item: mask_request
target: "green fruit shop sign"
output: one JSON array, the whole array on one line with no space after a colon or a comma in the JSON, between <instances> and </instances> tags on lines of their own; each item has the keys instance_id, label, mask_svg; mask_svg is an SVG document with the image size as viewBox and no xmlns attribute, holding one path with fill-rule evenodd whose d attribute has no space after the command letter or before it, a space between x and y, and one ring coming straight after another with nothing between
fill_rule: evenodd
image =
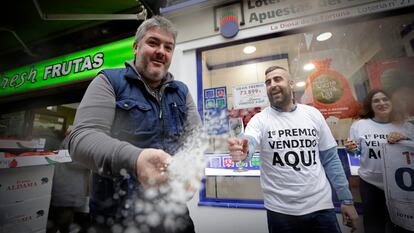
<instances>
[{"instance_id":1,"label":"green fruit shop sign","mask_svg":"<svg viewBox=\"0 0 414 233\"><path fill-rule=\"evenodd\" d=\"M22 67L2 73L0 73L0 97L8 95L16 94L40 88L49 88L63 85L80 80L93 78L99 70L106 68L112 68L123 67L124 61L133 59L133 50L132 46L134 39L133 37L101 46L63 56L48 60L28 66Z\"/></svg>"}]
</instances>

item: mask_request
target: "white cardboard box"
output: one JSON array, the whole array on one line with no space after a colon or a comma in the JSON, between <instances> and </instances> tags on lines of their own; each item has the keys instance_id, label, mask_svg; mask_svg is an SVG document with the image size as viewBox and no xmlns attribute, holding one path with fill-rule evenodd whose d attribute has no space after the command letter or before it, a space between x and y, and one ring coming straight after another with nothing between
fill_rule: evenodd
<instances>
[{"instance_id":1,"label":"white cardboard box","mask_svg":"<svg viewBox=\"0 0 414 233\"><path fill-rule=\"evenodd\" d=\"M45 165L59 163L72 162L71 158L67 150L60 150L56 152L46 152L52 154L47 156L43 155L18 156L8 157L6 152L0 152L0 169L6 169L13 168L26 167L40 165ZM36 152L31 152L29 153L36 154Z\"/></svg>"},{"instance_id":2,"label":"white cardboard box","mask_svg":"<svg viewBox=\"0 0 414 233\"><path fill-rule=\"evenodd\" d=\"M47 195L39 198L30 199L23 202L0 206L0 233L19 233L38 232L43 230L46 228L48 215L49 206L51 195Z\"/></svg>"},{"instance_id":3,"label":"white cardboard box","mask_svg":"<svg viewBox=\"0 0 414 233\"><path fill-rule=\"evenodd\" d=\"M1 139L0 142L0 148L3 149L43 149L45 145L46 139L42 138L37 138L35 139L27 140L7 139Z\"/></svg>"},{"instance_id":4,"label":"white cardboard box","mask_svg":"<svg viewBox=\"0 0 414 233\"><path fill-rule=\"evenodd\" d=\"M54 165L42 165L40 166L36 166L15 168L5 169L0 169L0 207L7 204L20 203L26 201L24 200L32 199L36 197L40 197L50 195L51 191L54 169Z\"/></svg>"},{"instance_id":5,"label":"white cardboard box","mask_svg":"<svg viewBox=\"0 0 414 233\"><path fill-rule=\"evenodd\" d=\"M70 156L67 150L61 150L51 155L45 156L38 155L34 156L16 156L10 157L0 151L0 233L19 232L31 233L40 232L45 232L50 201L53 176L55 163L71 162Z\"/></svg>"}]
</instances>

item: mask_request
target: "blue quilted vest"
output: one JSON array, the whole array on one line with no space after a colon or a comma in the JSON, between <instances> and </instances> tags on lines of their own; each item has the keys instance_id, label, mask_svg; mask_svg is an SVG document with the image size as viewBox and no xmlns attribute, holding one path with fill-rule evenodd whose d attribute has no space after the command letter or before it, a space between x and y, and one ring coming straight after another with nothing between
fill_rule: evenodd
<instances>
[{"instance_id":1,"label":"blue quilted vest","mask_svg":"<svg viewBox=\"0 0 414 233\"><path fill-rule=\"evenodd\" d=\"M115 92L116 100L116 112L114 121L111 130L111 136L122 141L126 141L140 148L152 148L161 149L173 155L181 145L180 138L184 133L184 125L187 115L187 109L186 100L188 92L187 86L181 82L177 81L170 81L163 84L160 90L163 96L159 99L148 91L144 83L134 70L127 65L126 68L116 69L107 69L99 72L107 77ZM126 215L126 209L131 206L133 198L136 198L139 187L135 174L130 174L130 177L107 178L94 173L93 175L91 199L90 202L90 211L93 216L102 216L106 218L112 218L116 220L121 220L131 216Z\"/></svg>"}]
</instances>

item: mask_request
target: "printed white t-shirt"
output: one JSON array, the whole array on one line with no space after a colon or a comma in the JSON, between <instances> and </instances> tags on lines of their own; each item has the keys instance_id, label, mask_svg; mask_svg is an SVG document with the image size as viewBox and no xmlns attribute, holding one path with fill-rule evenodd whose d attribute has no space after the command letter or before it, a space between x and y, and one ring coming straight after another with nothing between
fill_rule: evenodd
<instances>
[{"instance_id":1,"label":"printed white t-shirt","mask_svg":"<svg viewBox=\"0 0 414 233\"><path fill-rule=\"evenodd\" d=\"M401 126L390 123L380 123L370 119L360 119L352 124L350 131L350 139L354 140L357 142L361 155L360 157L361 163L358 173L363 180L381 189L384 189L383 180L383 170L381 150L382 145L387 142L387 135L391 132L399 132L408 137L412 137L414 129L413 125L407 122Z\"/></svg>"},{"instance_id":2,"label":"printed white t-shirt","mask_svg":"<svg viewBox=\"0 0 414 233\"><path fill-rule=\"evenodd\" d=\"M322 115L316 108L306 105L298 104L296 109L291 112L280 112L269 107L266 108L251 119L246 128L245 134L254 138L261 146L260 159L261 157L261 184L264 194L264 202L265 208L275 212L292 215L302 215L325 209L333 208L331 189L319 157L319 151L323 151L336 146L336 143Z\"/></svg>"}]
</instances>

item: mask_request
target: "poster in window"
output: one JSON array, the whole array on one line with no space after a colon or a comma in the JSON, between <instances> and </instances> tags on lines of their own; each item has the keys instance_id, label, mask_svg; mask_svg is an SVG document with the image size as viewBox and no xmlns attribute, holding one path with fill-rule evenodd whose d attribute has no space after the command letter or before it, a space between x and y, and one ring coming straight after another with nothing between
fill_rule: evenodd
<instances>
[{"instance_id":1,"label":"poster in window","mask_svg":"<svg viewBox=\"0 0 414 233\"><path fill-rule=\"evenodd\" d=\"M220 135L228 133L229 129L227 113L227 96L226 87L218 87L216 88L210 88L204 90L204 125L209 135Z\"/></svg>"},{"instance_id":2,"label":"poster in window","mask_svg":"<svg viewBox=\"0 0 414 233\"><path fill-rule=\"evenodd\" d=\"M414 104L411 103L414 98L414 57L407 57L405 58L400 58L376 61L368 64L366 68L371 89L383 89L395 97L394 100L399 100L393 103L397 103L396 107L400 108L399 111L404 113L408 116L414 116Z\"/></svg>"},{"instance_id":3,"label":"poster in window","mask_svg":"<svg viewBox=\"0 0 414 233\"><path fill-rule=\"evenodd\" d=\"M316 68L309 76L306 82L305 90L301 100L302 104L307 104L316 107L324 116L335 138L340 146L343 146L344 141L348 137L349 129L353 121L353 119L358 113L362 105L357 101L352 92L347 79L344 75L337 71L330 68L332 59L326 59L324 60L320 60L312 61Z\"/></svg>"},{"instance_id":4,"label":"poster in window","mask_svg":"<svg viewBox=\"0 0 414 233\"><path fill-rule=\"evenodd\" d=\"M205 96L204 94L205 99L214 99L215 97L215 90L213 89L208 89L206 90L205 91Z\"/></svg>"},{"instance_id":5,"label":"poster in window","mask_svg":"<svg viewBox=\"0 0 414 233\"><path fill-rule=\"evenodd\" d=\"M226 88L224 87L220 87L222 88L216 88L215 93L216 91L216 97L218 98L222 98L226 96Z\"/></svg>"},{"instance_id":6,"label":"poster in window","mask_svg":"<svg viewBox=\"0 0 414 233\"><path fill-rule=\"evenodd\" d=\"M213 99L208 99L204 102L206 102L205 107L206 105L206 109L214 109L216 105L215 102L215 100Z\"/></svg>"},{"instance_id":7,"label":"poster in window","mask_svg":"<svg viewBox=\"0 0 414 233\"><path fill-rule=\"evenodd\" d=\"M226 108L227 104L226 106L226 102L225 98L217 98L215 102L216 102L216 107L220 109L221 108Z\"/></svg>"},{"instance_id":8,"label":"poster in window","mask_svg":"<svg viewBox=\"0 0 414 233\"><path fill-rule=\"evenodd\" d=\"M233 101L234 109L243 109L259 107L264 107L269 105L268 97L267 96L265 83L261 82L262 83L256 83L246 84L235 86L233 88Z\"/></svg>"},{"instance_id":9,"label":"poster in window","mask_svg":"<svg viewBox=\"0 0 414 233\"><path fill-rule=\"evenodd\" d=\"M367 72L370 85L371 89L384 89L389 92L392 92L397 89L403 86L412 85L414 81L414 57L404 57L406 58L401 58L382 60L370 63L367 66Z\"/></svg>"}]
</instances>

